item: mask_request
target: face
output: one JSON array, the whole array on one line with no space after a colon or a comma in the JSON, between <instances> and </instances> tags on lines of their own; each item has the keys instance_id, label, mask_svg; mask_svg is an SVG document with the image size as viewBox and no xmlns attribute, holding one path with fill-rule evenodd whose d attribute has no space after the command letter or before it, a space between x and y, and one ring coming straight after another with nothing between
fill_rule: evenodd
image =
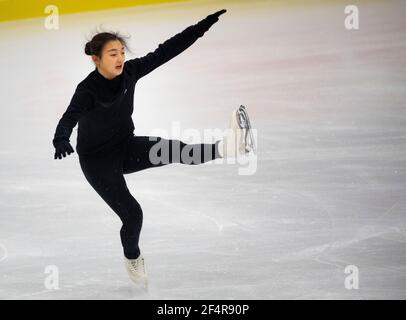
<instances>
[{"instance_id":1,"label":"face","mask_svg":"<svg viewBox=\"0 0 406 320\"><path fill-rule=\"evenodd\" d=\"M101 58L94 55L93 54L92 59L96 65L99 71L105 78L110 79L114 78L122 73L125 60L125 48L119 40L113 40L115 41L110 41L106 43L102 51Z\"/></svg>"}]
</instances>

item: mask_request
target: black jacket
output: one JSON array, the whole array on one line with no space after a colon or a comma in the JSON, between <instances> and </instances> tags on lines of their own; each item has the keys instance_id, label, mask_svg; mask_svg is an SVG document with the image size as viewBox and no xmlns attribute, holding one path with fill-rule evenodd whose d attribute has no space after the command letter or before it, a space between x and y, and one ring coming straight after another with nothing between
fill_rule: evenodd
<instances>
[{"instance_id":1,"label":"black jacket","mask_svg":"<svg viewBox=\"0 0 406 320\"><path fill-rule=\"evenodd\" d=\"M105 79L95 68L83 81L79 83L67 109L58 123L53 141L54 147L61 140L69 141L70 136L74 127L78 123L76 151L79 155L102 154L110 151L118 144L129 136L133 135L134 129L132 118L135 86L138 80L182 52L189 47L211 27L218 19L212 16L208 16L196 24L191 26L159 45L155 51L149 53L143 57L127 60L124 65L123 72L112 80Z\"/></svg>"}]
</instances>

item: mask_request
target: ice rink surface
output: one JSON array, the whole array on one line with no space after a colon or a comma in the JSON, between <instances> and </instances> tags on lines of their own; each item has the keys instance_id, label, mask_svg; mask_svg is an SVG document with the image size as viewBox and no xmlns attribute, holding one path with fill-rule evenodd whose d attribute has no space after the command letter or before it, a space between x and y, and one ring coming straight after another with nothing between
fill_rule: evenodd
<instances>
[{"instance_id":1,"label":"ice rink surface","mask_svg":"<svg viewBox=\"0 0 406 320\"><path fill-rule=\"evenodd\" d=\"M344 2L306 5L273 5L266 1L236 1L220 3L213 1L200 4L189 3L139 7L60 16L60 30L46 30L42 18L0 24L1 53L0 164L0 299L406 299L406 82L405 1L356 1L360 12L360 30L344 29ZM56 125L66 108L78 83L94 69L89 57L83 54L84 44L98 26L131 35L129 59L144 55L175 34L223 7L228 10L212 28L190 48L137 83L134 118L137 135L151 134L156 129L166 130L171 138L181 138L172 128L180 123L180 131L193 128L202 133L206 129L227 127L232 109L246 104L258 133L258 155L256 172L252 175L238 175L239 165L212 163L199 166L172 165L125 176L129 188L144 210L144 221L140 244L149 277L149 292L142 292L134 288L125 271L119 234L120 220L88 184L81 171L76 153L62 160L54 161L52 139ZM347 290L345 267L355 265L359 271L359 289ZM46 286L50 265L59 272L59 290L48 290ZM76 127L70 140L76 146Z\"/></svg>"}]
</instances>

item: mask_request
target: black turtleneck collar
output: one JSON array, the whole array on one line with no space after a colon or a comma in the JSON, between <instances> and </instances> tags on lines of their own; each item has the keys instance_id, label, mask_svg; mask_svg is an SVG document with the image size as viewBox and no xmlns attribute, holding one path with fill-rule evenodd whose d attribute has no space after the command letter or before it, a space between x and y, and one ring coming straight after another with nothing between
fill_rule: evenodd
<instances>
[{"instance_id":1,"label":"black turtleneck collar","mask_svg":"<svg viewBox=\"0 0 406 320\"><path fill-rule=\"evenodd\" d=\"M94 71L94 78L96 85L103 96L106 96L106 99L109 95L117 93L121 86L121 81L123 78L122 74L119 75L112 79L111 80L106 78L98 71L97 66Z\"/></svg>"},{"instance_id":2,"label":"black turtleneck collar","mask_svg":"<svg viewBox=\"0 0 406 320\"><path fill-rule=\"evenodd\" d=\"M98 71L97 66L94 71L95 75L95 79L97 80L99 84L110 87L114 87L118 85L119 84L122 77L122 74L119 75L112 79L107 79Z\"/></svg>"},{"instance_id":3,"label":"black turtleneck collar","mask_svg":"<svg viewBox=\"0 0 406 320\"><path fill-rule=\"evenodd\" d=\"M99 99L103 101L108 102L113 101L116 97L116 96L120 91L121 86L123 77L123 73L110 80L106 78L100 73L99 72L96 67L93 73L95 73L94 74L93 78L96 85L96 91L97 89Z\"/></svg>"}]
</instances>

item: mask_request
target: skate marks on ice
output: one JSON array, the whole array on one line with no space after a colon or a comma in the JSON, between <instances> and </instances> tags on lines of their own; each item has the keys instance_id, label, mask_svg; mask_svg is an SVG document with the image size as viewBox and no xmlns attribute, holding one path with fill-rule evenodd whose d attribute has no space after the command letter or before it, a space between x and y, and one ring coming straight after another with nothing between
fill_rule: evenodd
<instances>
[{"instance_id":1,"label":"skate marks on ice","mask_svg":"<svg viewBox=\"0 0 406 320\"><path fill-rule=\"evenodd\" d=\"M8 258L8 251L6 246L0 243L0 263Z\"/></svg>"},{"instance_id":2,"label":"skate marks on ice","mask_svg":"<svg viewBox=\"0 0 406 320\"><path fill-rule=\"evenodd\" d=\"M64 299L106 299L106 295L111 299L134 299L138 300L149 299L154 299L154 295L150 294L148 288L139 287L132 282L122 270L118 270L106 272L102 269L98 269L97 261L102 261L103 257L96 257L94 266L91 262L92 258L80 259L75 256L75 264L81 264L82 272L68 272L69 268L66 262L63 265L58 289L48 289L44 288L43 278L40 272L33 274L31 270L39 271L38 265L27 265L22 272L31 272L29 281L27 275L23 276L20 271L15 273L13 278L9 277L9 280L14 282L14 290L8 290L7 295L3 292L0 297L4 299L33 299L40 300L57 299L55 300ZM88 271L83 271L84 266L90 266ZM93 271L91 276L91 268L97 271Z\"/></svg>"},{"instance_id":3,"label":"skate marks on ice","mask_svg":"<svg viewBox=\"0 0 406 320\"><path fill-rule=\"evenodd\" d=\"M31 57L39 63L25 65L27 97L13 101L19 90L12 77L2 86L4 103L14 107L1 109L4 130L1 155L2 177L10 188L1 189L1 242L7 246L8 258L1 261L0 298L65 299L221 298L249 299L284 298L406 298L405 223L405 163L404 72L404 42L400 41L406 21L400 17L405 8L403 2L383 2L379 5L365 2L361 8L360 30L353 34L343 28L344 6L332 4L313 8L281 7L275 10L253 7L247 13L231 7L230 14L190 51L153 73L139 84L134 118L139 133L168 125L168 119L182 118L182 127L223 128L230 110L245 102L260 139L258 174L247 179L234 176L231 168L212 166L197 168L174 167L129 176L131 190L144 208L145 223L141 238L150 280L148 296L134 288L124 269L118 235L119 225L111 212L87 186L73 157L61 163L46 162L44 154L53 155L48 136L67 103L73 86L85 75L90 64L82 54L81 35L99 22L101 13L87 15L86 23L77 28L77 17L65 17L65 27L56 38L15 35L12 30L0 29L1 36L11 42L11 54L0 63L11 76L21 64L21 42L38 49L52 42L46 66L37 55ZM130 9L124 14L109 12L109 19L118 23L114 28L137 34L145 54L174 30L188 25L191 17L183 7L175 24L163 18L174 15L166 10L158 24L146 14L141 22L130 17L140 9ZM44 266L55 263L60 269L60 290L44 291ZM360 270L360 290L351 292L344 289L345 265L357 265ZM21 114L27 115L24 127L37 134L21 137ZM33 19L21 22L22 29L39 23ZM197 74L201 76L197 86L190 86L190 78ZM236 41L228 35L237 30L244 41ZM72 205L66 205L66 192L77 201ZM38 152L22 154L27 146ZM206 57L196 65L196 54ZM189 89L180 96L180 89L187 85ZM60 57L67 63L60 69ZM227 57L227 63L219 60L219 56ZM21 185L14 188L17 176ZM253 192L244 193L244 186ZM163 94L151 96L151 91ZM251 30L259 30L252 37Z\"/></svg>"}]
</instances>

